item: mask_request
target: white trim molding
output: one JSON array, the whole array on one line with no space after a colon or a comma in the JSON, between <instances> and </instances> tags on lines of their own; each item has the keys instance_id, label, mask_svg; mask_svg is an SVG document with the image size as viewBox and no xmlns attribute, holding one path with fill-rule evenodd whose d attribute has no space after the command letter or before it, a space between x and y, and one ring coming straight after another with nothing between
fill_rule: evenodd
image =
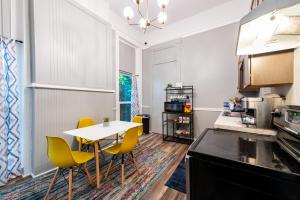
<instances>
[{"instance_id":1,"label":"white trim molding","mask_svg":"<svg viewBox=\"0 0 300 200\"><path fill-rule=\"evenodd\" d=\"M142 105L142 108L151 108L151 106L146 105Z\"/></svg>"},{"instance_id":2,"label":"white trim molding","mask_svg":"<svg viewBox=\"0 0 300 200\"><path fill-rule=\"evenodd\" d=\"M56 170L58 169L58 167L54 167L56 168L53 168L49 170L38 174L32 174L34 173L29 174L33 177L31 178L37 178L38 177L46 174Z\"/></svg>"},{"instance_id":3,"label":"white trim molding","mask_svg":"<svg viewBox=\"0 0 300 200\"><path fill-rule=\"evenodd\" d=\"M216 112L220 112L224 111L223 108L208 108L200 107L196 107L192 110L197 111L201 111Z\"/></svg>"},{"instance_id":4,"label":"white trim molding","mask_svg":"<svg viewBox=\"0 0 300 200\"><path fill-rule=\"evenodd\" d=\"M32 84L28 86L28 88L43 89L51 89L62 90L79 91L97 92L108 93L115 93L115 90L99 89L93 88L75 87L69 86L51 85L46 84L30 83Z\"/></svg>"}]
</instances>

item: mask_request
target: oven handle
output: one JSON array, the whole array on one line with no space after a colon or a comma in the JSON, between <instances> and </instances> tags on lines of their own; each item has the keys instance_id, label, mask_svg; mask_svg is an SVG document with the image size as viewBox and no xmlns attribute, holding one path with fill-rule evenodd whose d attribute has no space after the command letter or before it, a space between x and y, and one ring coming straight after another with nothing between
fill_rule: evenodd
<instances>
[{"instance_id":1,"label":"oven handle","mask_svg":"<svg viewBox=\"0 0 300 200\"><path fill-rule=\"evenodd\" d=\"M299 136L299 133L287 127L283 127L286 131L290 132L298 136Z\"/></svg>"},{"instance_id":2,"label":"oven handle","mask_svg":"<svg viewBox=\"0 0 300 200\"><path fill-rule=\"evenodd\" d=\"M287 145L285 141L281 141L283 140L281 138L277 138L276 140L279 145L287 152L293 157L300 163L300 157L295 154L295 149L288 144ZM291 150L292 149L294 150Z\"/></svg>"}]
</instances>

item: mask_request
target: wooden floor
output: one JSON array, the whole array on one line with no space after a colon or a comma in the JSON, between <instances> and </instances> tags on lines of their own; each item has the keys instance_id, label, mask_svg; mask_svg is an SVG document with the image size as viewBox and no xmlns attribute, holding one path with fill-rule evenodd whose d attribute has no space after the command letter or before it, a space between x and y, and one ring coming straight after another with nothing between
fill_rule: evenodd
<instances>
[{"instance_id":1,"label":"wooden floor","mask_svg":"<svg viewBox=\"0 0 300 200\"><path fill-rule=\"evenodd\" d=\"M168 168L156 184L154 184L150 190L141 198L144 200L186 200L186 194L177 191L172 189L165 186L165 184L173 173L184 156L187 151L188 147L188 145L178 143L163 141L162 139L162 135L153 133L151 133L151 134L143 136L142 140L142 144L147 146L151 146L153 148L157 148L163 151L168 152L172 152L176 154L176 159L175 163Z\"/></svg>"},{"instance_id":2,"label":"wooden floor","mask_svg":"<svg viewBox=\"0 0 300 200\"><path fill-rule=\"evenodd\" d=\"M162 135L158 134L153 133L146 135L142 136L141 141L142 145L149 146L149 147L159 149L166 152L172 152L176 154L176 158L175 163L168 167L168 168L161 177L152 187L142 198L142 200L186 200L186 196L185 194L172 189L165 186L165 184L173 173L184 156L188 149L188 145L177 143L171 142L167 142L162 140ZM33 177L27 177L25 178L18 178L12 181L8 184L4 186L0 187L1 188L8 187L20 181L24 181L24 179L30 179Z\"/></svg>"}]
</instances>

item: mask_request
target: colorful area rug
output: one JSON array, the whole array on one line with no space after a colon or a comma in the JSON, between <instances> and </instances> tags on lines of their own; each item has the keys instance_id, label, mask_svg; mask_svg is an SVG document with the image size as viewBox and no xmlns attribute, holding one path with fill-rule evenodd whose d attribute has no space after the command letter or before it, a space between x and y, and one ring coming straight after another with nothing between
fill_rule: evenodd
<instances>
[{"instance_id":1,"label":"colorful area rug","mask_svg":"<svg viewBox=\"0 0 300 200\"><path fill-rule=\"evenodd\" d=\"M159 178L168 167L174 162L176 155L149 148L145 148L143 152L136 149L135 154L141 175L135 174L135 169L129 157L126 157L125 164L125 186L122 193L120 170L121 172L120 159L114 162L114 166L112 169L110 174L106 180L103 175L102 178L100 190L88 185L86 176L84 174L80 173L73 178L73 199L105 199L109 200L120 199L140 199L145 193ZM43 199L54 173L55 172L51 172L29 180L24 181L0 190L0 200L17 199L19 200L36 199ZM60 175L53 188L49 196L50 199L59 199L66 198L68 194L68 171L66 171L65 178ZM93 160L87 165L95 181L95 164ZM107 162L104 160L101 164L101 175L105 174L108 164L109 158L106 158Z\"/></svg>"},{"instance_id":2,"label":"colorful area rug","mask_svg":"<svg viewBox=\"0 0 300 200\"><path fill-rule=\"evenodd\" d=\"M186 193L186 177L185 158L183 158L179 165L178 165L176 169L168 181L165 185L180 192L185 193Z\"/></svg>"}]
</instances>

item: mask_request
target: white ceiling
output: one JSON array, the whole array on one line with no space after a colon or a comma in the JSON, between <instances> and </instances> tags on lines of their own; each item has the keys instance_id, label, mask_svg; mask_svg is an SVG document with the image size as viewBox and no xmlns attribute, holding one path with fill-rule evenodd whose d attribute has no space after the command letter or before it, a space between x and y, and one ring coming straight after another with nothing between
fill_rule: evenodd
<instances>
[{"instance_id":1,"label":"white ceiling","mask_svg":"<svg viewBox=\"0 0 300 200\"><path fill-rule=\"evenodd\" d=\"M227 2L232 1L230 0L170 0L169 6L167 8L167 12L168 18L167 23L166 25L179 21L188 17L190 17L196 14L220 5ZM119 16L123 17L123 11L124 7L129 6L131 6L136 11L136 7L132 0L109 0L110 8L111 6L112 11L116 12ZM159 12L160 10L158 6L157 5L157 1L155 0L149 0L149 8L151 18L155 18ZM144 0L141 10L145 12L146 4L147 0ZM136 22L140 19L139 18L135 12L135 17L132 22Z\"/></svg>"}]
</instances>

